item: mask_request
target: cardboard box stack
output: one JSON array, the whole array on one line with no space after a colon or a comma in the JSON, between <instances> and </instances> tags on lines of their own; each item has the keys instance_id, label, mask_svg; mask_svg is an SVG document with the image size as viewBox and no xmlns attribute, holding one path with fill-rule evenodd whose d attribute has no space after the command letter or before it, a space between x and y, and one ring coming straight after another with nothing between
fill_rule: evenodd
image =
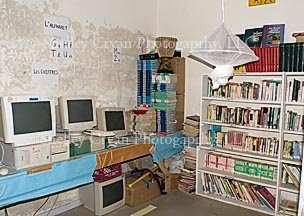
<instances>
[{"instance_id":1,"label":"cardboard box stack","mask_svg":"<svg viewBox=\"0 0 304 216\"><path fill-rule=\"evenodd\" d=\"M148 134L152 133L156 131L156 112L154 108L152 107L148 107L144 105L141 105L134 110L132 111L130 119L131 119L131 123L130 123L132 130L132 132L143 134Z\"/></svg>"},{"instance_id":2,"label":"cardboard box stack","mask_svg":"<svg viewBox=\"0 0 304 216\"><path fill-rule=\"evenodd\" d=\"M159 60L138 60L137 62L138 80L137 99L137 103L138 105L145 104L152 104L152 93L153 89L152 82L152 74L156 72L157 72L158 69L160 64Z\"/></svg>"},{"instance_id":3,"label":"cardboard box stack","mask_svg":"<svg viewBox=\"0 0 304 216\"><path fill-rule=\"evenodd\" d=\"M176 92L177 76L174 74L166 74L152 74L152 82L154 86L153 101L153 106L156 111L156 132L162 133L169 134L176 132L176 102L177 104L176 96Z\"/></svg>"}]
</instances>

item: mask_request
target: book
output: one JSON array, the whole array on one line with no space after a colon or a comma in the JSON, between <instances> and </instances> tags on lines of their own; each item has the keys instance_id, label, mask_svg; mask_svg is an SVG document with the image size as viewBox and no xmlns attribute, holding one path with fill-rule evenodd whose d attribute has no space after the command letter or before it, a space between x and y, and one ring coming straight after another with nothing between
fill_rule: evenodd
<instances>
[{"instance_id":1,"label":"book","mask_svg":"<svg viewBox=\"0 0 304 216\"><path fill-rule=\"evenodd\" d=\"M275 209L275 198L267 189L267 188L259 186L256 188L257 192L260 196L264 202L266 206L273 210Z\"/></svg>"},{"instance_id":2,"label":"book","mask_svg":"<svg viewBox=\"0 0 304 216\"><path fill-rule=\"evenodd\" d=\"M262 41L263 32L263 28L254 28L250 29L246 29L245 32L244 41L248 46L252 48L261 47Z\"/></svg>"},{"instance_id":3,"label":"book","mask_svg":"<svg viewBox=\"0 0 304 216\"><path fill-rule=\"evenodd\" d=\"M276 24L272 25L264 25L263 30L262 43L262 47L279 47L280 45L280 44L284 43L285 24Z\"/></svg>"}]
</instances>

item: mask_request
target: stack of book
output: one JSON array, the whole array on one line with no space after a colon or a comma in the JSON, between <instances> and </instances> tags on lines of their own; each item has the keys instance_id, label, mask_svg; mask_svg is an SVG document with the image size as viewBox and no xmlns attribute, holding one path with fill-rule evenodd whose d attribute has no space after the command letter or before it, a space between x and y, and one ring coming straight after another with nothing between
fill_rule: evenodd
<instances>
[{"instance_id":1,"label":"stack of book","mask_svg":"<svg viewBox=\"0 0 304 216\"><path fill-rule=\"evenodd\" d=\"M282 183L289 184L293 184L298 190L300 187L300 183L301 171L301 167L296 166L292 166L285 164L283 164L283 168L282 179Z\"/></svg>"},{"instance_id":2,"label":"stack of book","mask_svg":"<svg viewBox=\"0 0 304 216\"><path fill-rule=\"evenodd\" d=\"M138 133L141 134L147 134L154 133L156 130L156 112L154 108L152 107L143 107L141 106L132 112L131 117L131 122L132 132ZM143 111L145 111L141 113L135 112L139 110Z\"/></svg>"},{"instance_id":3,"label":"stack of book","mask_svg":"<svg viewBox=\"0 0 304 216\"><path fill-rule=\"evenodd\" d=\"M283 157L286 159L290 159L299 160L302 158L303 152L303 146L304 142L302 141L284 141L283 153Z\"/></svg>"},{"instance_id":4,"label":"stack of book","mask_svg":"<svg viewBox=\"0 0 304 216\"><path fill-rule=\"evenodd\" d=\"M304 102L304 94L303 96L304 89L304 81L299 81L301 80L292 79L294 80L290 80L288 83L286 95L286 100L289 102Z\"/></svg>"},{"instance_id":5,"label":"stack of book","mask_svg":"<svg viewBox=\"0 0 304 216\"><path fill-rule=\"evenodd\" d=\"M176 96L176 92L177 76L174 74L153 74L152 78L153 88L153 97L152 102L154 107L156 111L156 132L160 133L169 134L176 132L176 107L177 101Z\"/></svg>"},{"instance_id":6,"label":"stack of book","mask_svg":"<svg viewBox=\"0 0 304 216\"><path fill-rule=\"evenodd\" d=\"M266 128L277 129L279 128L280 112L281 109L276 107L262 107L259 109L244 108L240 107L230 108L226 106L216 105L211 103L208 107L207 120L213 122L219 122L229 124L233 124L245 126Z\"/></svg>"},{"instance_id":7,"label":"stack of book","mask_svg":"<svg viewBox=\"0 0 304 216\"><path fill-rule=\"evenodd\" d=\"M152 74L158 71L160 63L159 60L138 60L137 63L137 69L138 75L137 80L138 78L137 99L137 103L138 105L145 104L152 104L152 94L153 90L152 79Z\"/></svg>"},{"instance_id":8,"label":"stack of book","mask_svg":"<svg viewBox=\"0 0 304 216\"><path fill-rule=\"evenodd\" d=\"M178 181L178 188L179 190L184 192L191 193L195 191L195 186L196 180L195 182L196 174L196 149L194 148L185 148L184 153L184 165L182 169L181 168L180 178Z\"/></svg>"},{"instance_id":9,"label":"stack of book","mask_svg":"<svg viewBox=\"0 0 304 216\"><path fill-rule=\"evenodd\" d=\"M285 128L286 130L295 131L303 131L304 129L304 115L301 115L296 112L289 110L288 110L286 115L285 122Z\"/></svg>"},{"instance_id":10,"label":"stack of book","mask_svg":"<svg viewBox=\"0 0 304 216\"><path fill-rule=\"evenodd\" d=\"M259 154L267 155L272 156L276 156L278 155L279 145L279 139L276 137L255 137L251 136L244 132L234 131L223 132L221 131L214 132L215 144L213 147L217 147L230 149L232 150L249 152ZM208 130L206 133L206 139L211 145L211 135L212 131Z\"/></svg>"},{"instance_id":11,"label":"stack of book","mask_svg":"<svg viewBox=\"0 0 304 216\"><path fill-rule=\"evenodd\" d=\"M200 117L196 115L192 116L187 116L185 120L183 128L184 128L184 133L187 137L191 137L194 138L199 137L199 135Z\"/></svg>"},{"instance_id":12,"label":"stack of book","mask_svg":"<svg viewBox=\"0 0 304 216\"><path fill-rule=\"evenodd\" d=\"M278 101L281 99L282 91L282 80L263 80L259 83L246 82L240 83L230 83L215 90L212 89L212 83L210 79L208 82L208 86L207 97L219 97L233 99L255 100L272 101Z\"/></svg>"},{"instance_id":13,"label":"stack of book","mask_svg":"<svg viewBox=\"0 0 304 216\"><path fill-rule=\"evenodd\" d=\"M202 187L203 192L207 194L212 194L240 201L247 203L255 204L263 207L267 207L273 211L275 207L275 197L270 193L266 187L245 183L238 181L205 173L201 173Z\"/></svg>"},{"instance_id":14,"label":"stack of book","mask_svg":"<svg viewBox=\"0 0 304 216\"><path fill-rule=\"evenodd\" d=\"M295 216L299 215L297 213L298 206L297 202L288 200L282 200L280 206L280 215L289 216Z\"/></svg>"},{"instance_id":15,"label":"stack of book","mask_svg":"<svg viewBox=\"0 0 304 216\"><path fill-rule=\"evenodd\" d=\"M280 63L279 70L282 72L303 72L304 70L304 43L282 43L280 46Z\"/></svg>"}]
</instances>

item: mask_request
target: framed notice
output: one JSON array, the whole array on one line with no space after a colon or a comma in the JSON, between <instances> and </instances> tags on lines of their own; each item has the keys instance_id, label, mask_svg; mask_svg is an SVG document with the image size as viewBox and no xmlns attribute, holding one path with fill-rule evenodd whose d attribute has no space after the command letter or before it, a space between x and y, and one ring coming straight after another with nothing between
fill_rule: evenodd
<instances>
[{"instance_id":1,"label":"framed notice","mask_svg":"<svg viewBox=\"0 0 304 216\"><path fill-rule=\"evenodd\" d=\"M263 5L269 4L273 4L276 3L276 0L249 0L249 7Z\"/></svg>"}]
</instances>

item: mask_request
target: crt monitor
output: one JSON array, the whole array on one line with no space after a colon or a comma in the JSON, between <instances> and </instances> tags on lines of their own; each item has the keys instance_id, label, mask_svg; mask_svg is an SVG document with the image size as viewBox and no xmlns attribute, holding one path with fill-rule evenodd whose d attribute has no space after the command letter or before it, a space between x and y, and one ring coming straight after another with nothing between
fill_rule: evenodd
<instances>
[{"instance_id":1,"label":"crt monitor","mask_svg":"<svg viewBox=\"0 0 304 216\"><path fill-rule=\"evenodd\" d=\"M13 144L14 147L46 142L50 142L56 134L56 125L55 108L54 101L52 97L24 96L7 96L1 98L0 117L0 136L3 142Z\"/></svg>"},{"instance_id":2,"label":"crt monitor","mask_svg":"<svg viewBox=\"0 0 304 216\"><path fill-rule=\"evenodd\" d=\"M88 129L92 129L96 124L96 109L94 99L93 97L85 96L78 96L74 97L60 97L59 100L59 114L60 124L59 124L61 129L73 131L83 131Z\"/></svg>"},{"instance_id":3,"label":"crt monitor","mask_svg":"<svg viewBox=\"0 0 304 216\"><path fill-rule=\"evenodd\" d=\"M94 211L95 215L104 215L109 213L125 205L125 180L124 176L120 176L113 179L103 182L93 182L95 183L80 188L79 192L80 200L84 205L84 206L92 211Z\"/></svg>"},{"instance_id":4,"label":"crt monitor","mask_svg":"<svg viewBox=\"0 0 304 216\"><path fill-rule=\"evenodd\" d=\"M125 108L98 108L97 111L97 116L98 130L110 132L112 132L117 136L125 136L127 135L126 122L125 112Z\"/></svg>"}]
</instances>

